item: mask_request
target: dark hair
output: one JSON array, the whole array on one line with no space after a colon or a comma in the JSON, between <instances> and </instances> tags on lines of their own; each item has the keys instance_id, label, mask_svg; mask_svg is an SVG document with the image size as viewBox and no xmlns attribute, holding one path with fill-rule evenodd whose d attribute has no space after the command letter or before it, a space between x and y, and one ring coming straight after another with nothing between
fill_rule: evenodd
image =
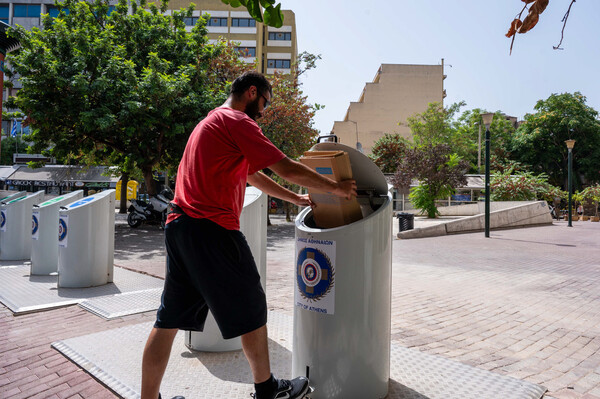
<instances>
[{"instance_id":1,"label":"dark hair","mask_svg":"<svg viewBox=\"0 0 600 399\"><path fill-rule=\"evenodd\" d=\"M272 96L272 87L268 80L260 73L256 71L246 71L233 82L229 93L237 97L243 94L250 86L255 86L259 92L259 93L263 94L268 91Z\"/></svg>"}]
</instances>

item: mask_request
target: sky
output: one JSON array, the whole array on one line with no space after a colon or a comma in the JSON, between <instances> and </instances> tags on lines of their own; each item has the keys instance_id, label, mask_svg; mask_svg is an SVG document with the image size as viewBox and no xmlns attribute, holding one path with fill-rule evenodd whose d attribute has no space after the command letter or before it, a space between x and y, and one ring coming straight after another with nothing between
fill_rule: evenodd
<instances>
[{"instance_id":1,"label":"sky","mask_svg":"<svg viewBox=\"0 0 600 399\"><path fill-rule=\"evenodd\" d=\"M525 5L519 0L279 0L283 8L294 11L296 18L298 50L322 55L315 69L306 73L302 79L303 90L310 103L318 103L326 107L315 115L315 127L325 135L331 131L334 121L343 119L350 103L358 100L366 82L371 82L382 63L437 65L444 59L446 79L443 84L447 92L444 105L465 101L466 105L460 112L478 107L493 112L498 111L523 119L525 114L535 112L534 107L538 100L547 99L551 94L578 91L587 97L587 104L600 112L600 0L578 0L572 7L560 51L552 48L559 43L563 25L561 21L571 0L551 0L534 29L525 34L518 34L511 56L509 52L511 40L505 37L511 22Z\"/></svg>"}]
</instances>

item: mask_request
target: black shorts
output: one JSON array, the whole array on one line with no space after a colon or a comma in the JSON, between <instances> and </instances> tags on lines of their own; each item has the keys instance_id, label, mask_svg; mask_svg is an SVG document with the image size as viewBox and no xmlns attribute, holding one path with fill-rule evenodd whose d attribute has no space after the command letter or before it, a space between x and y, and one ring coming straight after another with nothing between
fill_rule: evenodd
<instances>
[{"instance_id":1,"label":"black shorts","mask_svg":"<svg viewBox=\"0 0 600 399\"><path fill-rule=\"evenodd\" d=\"M155 327L160 328L174 328L202 332L209 308L225 340L256 330L267 323L266 297L261 285L260 278L254 259L244 236L240 231L226 229L207 219L196 219L183 214L165 226L165 238L167 253L167 269L164 287Z\"/></svg>"}]
</instances>

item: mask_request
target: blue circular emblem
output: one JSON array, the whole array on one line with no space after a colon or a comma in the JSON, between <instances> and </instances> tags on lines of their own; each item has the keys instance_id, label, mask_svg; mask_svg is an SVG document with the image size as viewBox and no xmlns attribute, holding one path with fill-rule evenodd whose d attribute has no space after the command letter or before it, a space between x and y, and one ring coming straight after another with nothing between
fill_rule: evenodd
<instances>
[{"instance_id":1,"label":"blue circular emblem","mask_svg":"<svg viewBox=\"0 0 600 399\"><path fill-rule=\"evenodd\" d=\"M0 227L4 227L6 222L6 216L3 210L2 212L1 210L0 215Z\"/></svg>"},{"instance_id":2,"label":"blue circular emblem","mask_svg":"<svg viewBox=\"0 0 600 399\"><path fill-rule=\"evenodd\" d=\"M63 220L65 219L59 219L59 242L64 240L66 238L67 234L67 226L65 221Z\"/></svg>"},{"instance_id":3,"label":"blue circular emblem","mask_svg":"<svg viewBox=\"0 0 600 399\"><path fill-rule=\"evenodd\" d=\"M327 294L333 286L334 280L334 270L330 260L324 253L317 249L304 247L299 253L297 260L297 284L301 295L305 298L311 301L317 301Z\"/></svg>"},{"instance_id":4,"label":"blue circular emblem","mask_svg":"<svg viewBox=\"0 0 600 399\"><path fill-rule=\"evenodd\" d=\"M36 233L38 230L39 225L37 217L34 215L32 215L32 235L36 234Z\"/></svg>"}]
</instances>

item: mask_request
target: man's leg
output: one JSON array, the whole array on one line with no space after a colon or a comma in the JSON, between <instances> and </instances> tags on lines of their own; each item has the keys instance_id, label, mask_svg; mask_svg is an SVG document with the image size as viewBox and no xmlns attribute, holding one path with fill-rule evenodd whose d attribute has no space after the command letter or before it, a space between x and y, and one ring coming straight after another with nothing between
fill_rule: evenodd
<instances>
[{"instance_id":1,"label":"man's leg","mask_svg":"<svg viewBox=\"0 0 600 399\"><path fill-rule=\"evenodd\" d=\"M260 383L269 379L271 375L270 366L268 347L267 329L265 325L257 329L241 336L242 347L246 357L250 365L253 375L255 383Z\"/></svg>"},{"instance_id":2,"label":"man's leg","mask_svg":"<svg viewBox=\"0 0 600 399\"><path fill-rule=\"evenodd\" d=\"M153 328L148 338L144 351L142 363L142 380L141 399L157 399L159 395L160 384L167 366L173 342L178 329L165 329Z\"/></svg>"}]
</instances>

